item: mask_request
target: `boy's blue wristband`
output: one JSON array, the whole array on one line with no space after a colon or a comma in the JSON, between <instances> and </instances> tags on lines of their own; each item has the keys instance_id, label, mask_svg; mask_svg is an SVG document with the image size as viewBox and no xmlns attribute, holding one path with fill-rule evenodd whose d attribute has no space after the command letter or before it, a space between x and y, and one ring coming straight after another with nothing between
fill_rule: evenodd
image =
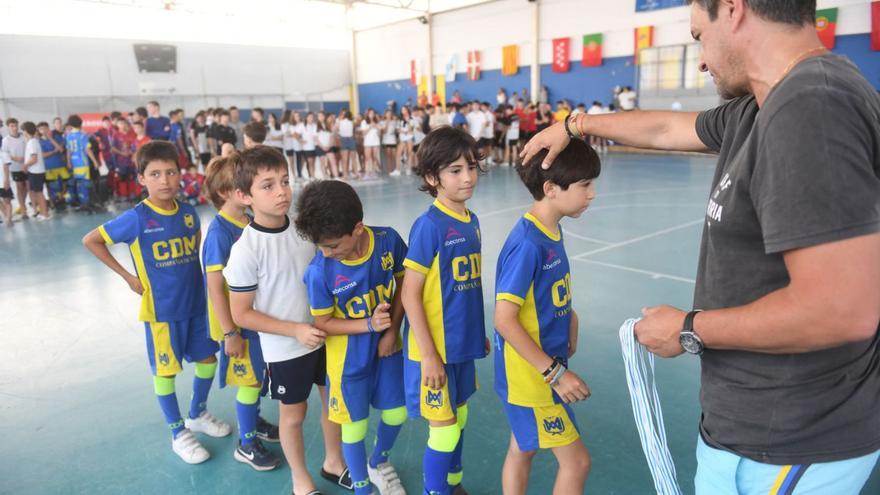
<instances>
[{"instance_id":1,"label":"boy's blue wristband","mask_svg":"<svg viewBox=\"0 0 880 495\"><path fill-rule=\"evenodd\" d=\"M371 318L367 318L367 326L369 333L376 333L376 331L372 323Z\"/></svg>"}]
</instances>

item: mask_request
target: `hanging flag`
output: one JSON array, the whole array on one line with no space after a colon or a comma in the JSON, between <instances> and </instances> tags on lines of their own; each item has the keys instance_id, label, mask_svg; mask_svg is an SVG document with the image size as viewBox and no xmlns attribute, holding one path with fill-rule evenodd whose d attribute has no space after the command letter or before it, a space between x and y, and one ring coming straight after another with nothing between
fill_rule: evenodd
<instances>
[{"instance_id":1,"label":"hanging flag","mask_svg":"<svg viewBox=\"0 0 880 495\"><path fill-rule=\"evenodd\" d=\"M508 45L502 47L502 75L509 76L517 74L518 70L518 45Z\"/></svg>"},{"instance_id":2,"label":"hanging flag","mask_svg":"<svg viewBox=\"0 0 880 495\"><path fill-rule=\"evenodd\" d=\"M653 26L642 26L634 29L634 62L637 66L639 63L639 52L645 48L649 48L653 46Z\"/></svg>"},{"instance_id":3,"label":"hanging flag","mask_svg":"<svg viewBox=\"0 0 880 495\"><path fill-rule=\"evenodd\" d=\"M427 96L427 92L428 80L427 76L421 75L419 78L419 82L417 90L417 96Z\"/></svg>"},{"instance_id":4,"label":"hanging flag","mask_svg":"<svg viewBox=\"0 0 880 495\"><path fill-rule=\"evenodd\" d=\"M480 59L481 61L480 51L475 50L467 52L467 75L469 80L480 80Z\"/></svg>"},{"instance_id":5,"label":"hanging flag","mask_svg":"<svg viewBox=\"0 0 880 495\"><path fill-rule=\"evenodd\" d=\"M595 34L585 35L583 37L583 45L582 66L590 67L601 66L602 64L602 50L603 36L600 32Z\"/></svg>"},{"instance_id":6,"label":"hanging flag","mask_svg":"<svg viewBox=\"0 0 880 495\"><path fill-rule=\"evenodd\" d=\"M825 47L830 50L834 48L835 44L835 39L838 8L829 8L831 9L817 10L816 13L816 28L818 36Z\"/></svg>"},{"instance_id":7,"label":"hanging flag","mask_svg":"<svg viewBox=\"0 0 880 495\"><path fill-rule=\"evenodd\" d=\"M410 83L412 86L416 86L418 81L417 74L417 63L415 59L411 59L410 64Z\"/></svg>"},{"instance_id":8,"label":"hanging flag","mask_svg":"<svg viewBox=\"0 0 880 495\"><path fill-rule=\"evenodd\" d=\"M871 26L872 24L871 35L871 49L875 51L880 51L880 1L874 1L871 5L872 19Z\"/></svg>"},{"instance_id":9,"label":"hanging flag","mask_svg":"<svg viewBox=\"0 0 880 495\"><path fill-rule=\"evenodd\" d=\"M453 54L450 58L446 65L445 70L445 81L453 82L455 79L457 67L457 55Z\"/></svg>"},{"instance_id":10,"label":"hanging flag","mask_svg":"<svg viewBox=\"0 0 880 495\"><path fill-rule=\"evenodd\" d=\"M433 105L439 104L443 107L445 112L446 96L446 83L444 75L440 74L435 77L435 91L434 96L436 96L437 101L436 103L432 101Z\"/></svg>"},{"instance_id":11,"label":"hanging flag","mask_svg":"<svg viewBox=\"0 0 880 495\"><path fill-rule=\"evenodd\" d=\"M558 38L552 40L553 48L553 58L552 71L558 73L564 73L569 71L570 65L570 38Z\"/></svg>"}]
</instances>

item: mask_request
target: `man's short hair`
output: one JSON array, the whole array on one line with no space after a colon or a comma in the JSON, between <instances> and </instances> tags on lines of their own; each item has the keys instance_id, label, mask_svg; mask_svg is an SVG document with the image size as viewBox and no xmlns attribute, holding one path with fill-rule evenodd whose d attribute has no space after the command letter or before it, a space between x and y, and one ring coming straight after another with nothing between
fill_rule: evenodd
<instances>
[{"instance_id":1,"label":"man's short hair","mask_svg":"<svg viewBox=\"0 0 880 495\"><path fill-rule=\"evenodd\" d=\"M143 145L135 154L135 161L137 165L139 175L144 175L146 169L149 164L155 161L162 161L173 162L180 171L180 165L178 159L178 152L176 146L170 142L162 140L151 141Z\"/></svg>"},{"instance_id":2,"label":"man's short hair","mask_svg":"<svg viewBox=\"0 0 880 495\"><path fill-rule=\"evenodd\" d=\"M265 140L267 136L267 128L262 122L251 121L245 125L242 129L243 134L256 144L262 144Z\"/></svg>"},{"instance_id":3,"label":"man's short hair","mask_svg":"<svg viewBox=\"0 0 880 495\"><path fill-rule=\"evenodd\" d=\"M233 152L228 158L233 162L234 168L234 184L236 189L240 190L250 196L254 178L262 170L274 171L277 170L286 170L288 166L287 162L283 154L273 147L262 145L258 145L252 148L240 151Z\"/></svg>"},{"instance_id":4,"label":"man's short hair","mask_svg":"<svg viewBox=\"0 0 880 495\"><path fill-rule=\"evenodd\" d=\"M480 162L482 158L477 143L471 135L460 129L447 126L443 126L430 132L422 142L417 153L418 159L417 174L422 177L423 183L419 189L435 197L437 196L437 187L430 184L427 179L432 178L439 184L440 172L462 156L471 165L476 165L481 172Z\"/></svg>"},{"instance_id":5,"label":"man's short hair","mask_svg":"<svg viewBox=\"0 0 880 495\"><path fill-rule=\"evenodd\" d=\"M600 159L594 150L582 140L573 139L563 151L558 155L549 169L543 169L542 164L548 152L545 148L540 151L526 163L517 165L516 169L521 179L535 200L540 200L544 198L543 184L548 181L559 186L563 190L567 190L570 185L586 180L592 180L599 176L601 169Z\"/></svg>"},{"instance_id":6,"label":"man's short hair","mask_svg":"<svg viewBox=\"0 0 880 495\"><path fill-rule=\"evenodd\" d=\"M147 118L148 114L146 108L142 107L138 107L135 109L135 113L143 118Z\"/></svg>"},{"instance_id":7,"label":"man's short hair","mask_svg":"<svg viewBox=\"0 0 880 495\"><path fill-rule=\"evenodd\" d=\"M76 114L71 114L68 118L66 124L74 128L81 128L83 122L80 116Z\"/></svg>"},{"instance_id":8,"label":"man's short hair","mask_svg":"<svg viewBox=\"0 0 880 495\"><path fill-rule=\"evenodd\" d=\"M212 203L218 210L222 208L226 201L221 195L221 193L229 194L235 189L234 184L234 163L226 157L218 157L212 158L205 170L205 177L204 186L207 194Z\"/></svg>"},{"instance_id":9,"label":"man's short hair","mask_svg":"<svg viewBox=\"0 0 880 495\"><path fill-rule=\"evenodd\" d=\"M316 244L325 240L336 239L352 233L358 223L363 221L363 211L362 204L356 192L349 184L340 181L322 180L311 184L305 187L298 199L297 208L298 214L295 220L296 229L302 237Z\"/></svg>"},{"instance_id":10,"label":"man's short hair","mask_svg":"<svg viewBox=\"0 0 880 495\"><path fill-rule=\"evenodd\" d=\"M772 22L801 26L809 24L815 24L816 0L744 0L750 10L763 19ZM695 3L708 12L710 22L717 19L720 0L687 0L688 6Z\"/></svg>"},{"instance_id":11,"label":"man's short hair","mask_svg":"<svg viewBox=\"0 0 880 495\"><path fill-rule=\"evenodd\" d=\"M12 117L10 117L5 122L7 126L10 125L15 124L17 125L19 123L17 119Z\"/></svg>"},{"instance_id":12,"label":"man's short hair","mask_svg":"<svg viewBox=\"0 0 880 495\"><path fill-rule=\"evenodd\" d=\"M48 122L44 121L39 121L41 122L37 123L37 128L46 127L48 128L49 126Z\"/></svg>"},{"instance_id":13,"label":"man's short hair","mask_svg":"<svg viewBox=\"0 0 880 495\"><path fill-rule=\"evenodd\" d=\"M150 101L146 104L149 105L153 105L157 107L160 107L159 103L157 101L153 100Z\"/></svg>"}]
</instances>

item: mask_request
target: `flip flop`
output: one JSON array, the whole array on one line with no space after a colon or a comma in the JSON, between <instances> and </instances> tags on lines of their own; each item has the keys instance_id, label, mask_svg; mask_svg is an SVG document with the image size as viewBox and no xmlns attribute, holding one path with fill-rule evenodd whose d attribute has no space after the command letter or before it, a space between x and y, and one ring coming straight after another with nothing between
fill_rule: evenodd
<instances>
[{"instance_id":1,"label":"flip flop","mask_svg":"<svg viewBox=\"0 0 880 495\"><path fill-rule=\"evenodd\" d=\"M336 475L328 472L322 468L320 473L323 478L339 486L351 491L354 491L354 487L348 467L347 466L340 475Z\"/></svg>"}]
</instances>

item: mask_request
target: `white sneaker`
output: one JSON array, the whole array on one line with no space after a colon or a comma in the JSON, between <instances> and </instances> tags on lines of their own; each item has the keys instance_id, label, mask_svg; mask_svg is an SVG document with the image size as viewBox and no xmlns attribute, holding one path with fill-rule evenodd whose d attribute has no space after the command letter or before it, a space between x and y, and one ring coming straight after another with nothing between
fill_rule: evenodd
<instances>
[{"instance_id":1,"label":"white sneaker","mask_svg":"<svg viewBox=\"0 0 880 495\"><path fill-rule=\"evenodd\" d=\"M192 419L187 417L185 420L185 427L193 432L201 432L213 437L223 437L227 436L231 433L232 429L231 425L213 416L204 410L198 418Z\"/></svg>"},{"instance_id":2,"label":"white sneaker","mask_svg":"<svg viewBox=\"0 0 880 495\"><path fill-rule=\"evenodd\" d=\"M189 464L198 464L204 462L210 458L209 452L202 446L189 429L183 429L172 441L172 449L183 461Z\"/></svg>"},{"instance_id":3,"label":"white sneaker","mask_svg":"<svg viewBox=\"0 0 880 495\"><path fill-rule=\"evenodd\" d=\"M402 485L394 467L389 462L379 463L375 469L368 464L368 472L370 481L379 491L379 495L406 495L406 491Z\"/></svg>"},{"instance_id":4,"label":"white sneaker","mask_svg":"<svg viewBox=\"0 0 880 495\"><path fill-rule=\"evenodd\" d=\"M34 218L37 222L41 222L49 220L52 217L48 216L44 216L40 214L37 214Z\"/></svg>"},{"instance_id":5,"label":"white sneaker","mask_svg":"<svg viewBox=\"0 0 880 495\"><path fill-rule=\"evenodd\" d=\"M389 173L389 176L396 177L400 176L401 175L399 169L395 169L395 170Z\"/></svg>"}]
</instances>

